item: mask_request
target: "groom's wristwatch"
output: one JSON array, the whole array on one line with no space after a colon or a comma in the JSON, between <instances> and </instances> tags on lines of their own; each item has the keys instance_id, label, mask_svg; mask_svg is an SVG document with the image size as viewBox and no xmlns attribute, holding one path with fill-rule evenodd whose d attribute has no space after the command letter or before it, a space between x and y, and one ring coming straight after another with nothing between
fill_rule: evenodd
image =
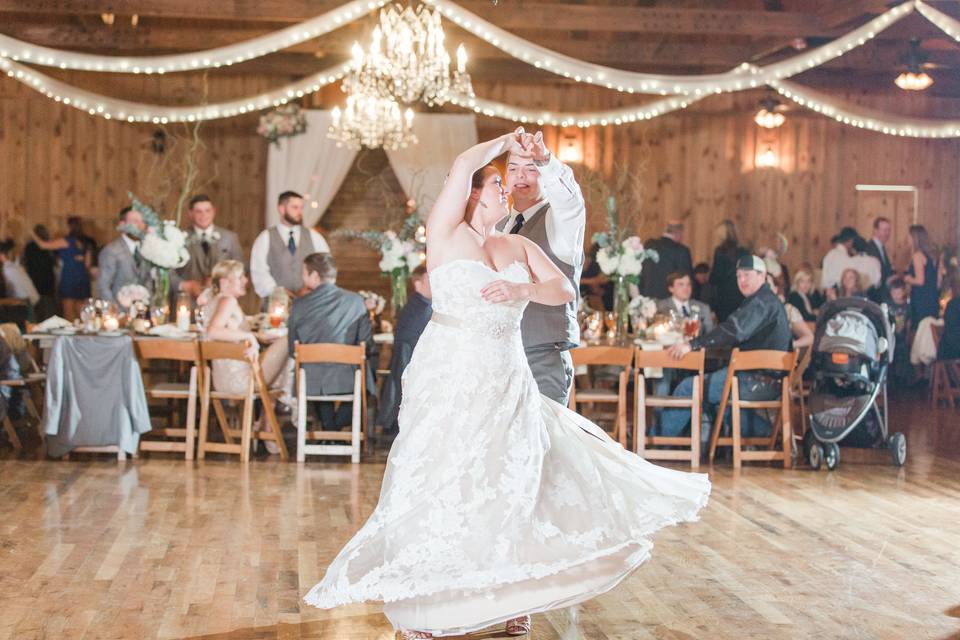
<instances>
[{"instance_id":1,"label":"groom's wristwatch","mask_svg":"<svg viewBox=\"0 0 960 640\"><path fill-rule=\"evenodd\" d=\"M549 164L549 162L551 158L551 154L548 150L545 160L538 160L534 159L534 164L539 167L547 166L545 165Z\"/></svg>"}]
</instances>

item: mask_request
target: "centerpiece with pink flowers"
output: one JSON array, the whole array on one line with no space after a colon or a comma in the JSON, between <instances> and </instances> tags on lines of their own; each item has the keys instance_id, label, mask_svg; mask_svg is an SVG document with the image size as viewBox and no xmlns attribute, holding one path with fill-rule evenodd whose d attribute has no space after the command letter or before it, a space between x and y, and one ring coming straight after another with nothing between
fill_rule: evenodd
<instances>
[{"instance_id":1,"label":"centerpiece with pink flowers","mask_svg":"<svg viewBox=\"0 0 960 640\"><path fill-rule=\"evenodd\" d=\"M606 201L608 229L594 234L592 240L598 245L597 262L602 272L614 282L614 313L617 319L616 332L619 340L628 334L630 315L630 303L629 284L639 285L643 262L648 259L659 261L659 256L656 251L645 248L640 238L635 235L626 236L629 230L621 226L615 197L611 196Z\"/></svg>"}]
</instances>

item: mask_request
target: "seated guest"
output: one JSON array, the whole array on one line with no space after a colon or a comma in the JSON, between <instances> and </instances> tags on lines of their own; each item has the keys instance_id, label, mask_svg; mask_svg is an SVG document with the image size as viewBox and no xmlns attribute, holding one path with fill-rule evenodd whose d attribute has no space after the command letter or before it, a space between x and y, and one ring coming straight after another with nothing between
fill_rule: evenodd
<instances>
[{"instance_id":1,"label":"seated guest","mask_svg":"<svg viewBox=\"0 0 960 640\"><path fill-rule=\"evenodd\" d=\"M784 305L793 338L793 345L795 349L798 349L811 346L814 340L814 336L813 332L804 319L801 313L794 305L787 301L774 278L768 274L767 279L767 283Z\"/></svg>"},{"instance_id":2,"label":"seated guest","mask_svg":"<svg viewBox=\"0 0 960 640\"><path fill-rule=\"evenodd\" d=\"M913 379L913 370L910 360L910 307L907 295L907 285L900 276L894 276L887 283L886 289L888 296L887 301L889 312L892 317L892 328L894 332L894 357L892 365L892 379L896 385L909 385Z\"/></svg>"},{"instance_id":3,"label":"seated guest","mask_svg":"<svg viewBox=\"0 0 960 640\"><path fill-rule=\"evenodd\" d=\"M938 349L937 360L946 360L960 359L960 276L954 276L950 281L951 298L946 307L943 318L944 322L943 330Z\"/></svg>"},{"instance_id":4,"label":"seated guest","mask_svg":"<svg viewBox=\"0 0 960 640\"><path fill-rule=\"evenodd\" d=\"M91 294L90 270L93 266L94 244L82 231L82 220L76 216L72 216L67 219L68 235L62 238L52 239L41 237L35 229L32 240L43 250L55 251L60 261L60 279L58 291L65 319L72 321L79 317L80 309Z\"/></svg>"},{"instance_id":5,"label":"seated guest","mask_svg":"<svg viewBox=\"0 0 960 640\"><path fill-rule=\"evenodd\" d=\"M875 257L865 254L860 250L866 248L866 243L852 227L844 227L832 240L834 247L823 257L820 289L829 294L829 290L839 284L845 269L852 268L861 274L866 286L871 287L877 285L881 279L881 268L880 261Z\"/></svg>"},{"instance_id":6,"label":"seated guest","mask_svg":"<svg viewBox=\"0 0 960 640\"><path fill-rule=\"evenodd\" d=\"M30 277L21 264L14 257L15 242L9 238L0 243L0 260L7 296L25 301L28 306L28 319L32 319L32 309L39 301L40 295Z\"/></svg>"},{"instance_id":7,"label":"seated guest","mask_svg":"<svg viewBox=\"0 0 960 640\"><path fill-rule=\"evenodd\" d=\"M178 288L197 298L209 284L213 266L222 260L230 260L243 261L243 256L239 240L235 232L216 226L214 222L217 211L209 197L203 194L198 194L191 198L188 211L192 227L187 233L187 246L190 258L186 265L177 271Z\"/></svg>"},{"instance_id":8,"label":"seated guest","mask_svg":"<svg viewBox=\"0 0 960 640\"><path fill-rule=\"evenodd\" d=\"M760 350L791 351L793 347L790 327L783 304L766 283L766 271L764 263L760 258L749 254L740 258L736 264L736 281L744 300L729 317L708 333L689 342L683 342L670 347L669 353L678 360L692 350L707 348L738 348L743 351ZM762 372L743 372L739 378L742 399L758 400L779 398L780 384L779 372L775 375L767 375ZM665 436L680 436L690 422L690 411L685 409L664 409L659 431ZM704 376L704 400L708 409L714 410L720 402L727 371L726 367ZM770 425L766 418L744 409L741 434L745 437L762 437L770 434ZM673 395L688 397L692 395L694 378L687 378L679 384ZM705 442L709 440L710 429L708 422L700 435Z\"/></svg>"},{"instance_id":9,"label":"seated guest","mask_svg":"<svg viewBox=\"0 0 960 640\"><path fill-rule=\"evenodd\" d=\"M402 387L401 383L403 373L412 356L419 338L432 316L431 291L426 266L422 264L415 269L411 275L414 292L400 313L396 326L389 374L381 390L378 412L378 422L384 429L384 433L395 434L398 430L397 419L401 402Z\"/></svg>"},{"instance_id":10,"label":"seated guest","mask_svg":"<svg viewBox=\"0 0 960 640\"><path fill-rule=\"evenodd\" d=\"M866 292L861 285L861 275L855 268L848 268L843 271L840 281L836 287L834 298L867 298ZM830 298L830 292L832 289L827 291Z\"/></svg>"},{"instance_id":11,"label":"seated guest","mask_svg":"<svg viewBox=\"0 0 960 640\"><path fill-rule=\"evenodd\" d=\"M813 291L813 275L807 268L801 268L794 274L792 289L787 297L787 301L798 310L804 321L811 322L815 322L817 315L813 300L810 298Z\"/></svg>"},{"instance_id":12,"label":"seated guest","mask_svg":"<svg viewBox=\"0 0 960 640\"><path fill-rule=\"evenodd\" d=\"M698 314L701 322L700 333L707 333L713 329L713 321L711 309L708 305L692 298L692 279L686 272L672 272L666 278L666 284L670 297L657 301L657 312L668 315L672 312L676 312L681 318L690 318L694 313Z\"/></svg>"},{"instance_id":13,"label":"seated guest","mask_svg":"<svg viewBox=\"0 0 960 640\"><path fill-rule=\"evenodd\" d=\"M374 349L370 319L363 299L359 294L336 287L337 267L330 253L313 253L304 257L301 278L307 293L293 302L288 324L288 354L293 357L295 344L335 343L349 345L367 345L368 352ZM336 395L353 393L355 367L349 365L327 364L304 365L307 384L306 395ZM320 422L328 428L350 425L352 408L349 403L341 403L335 414L332 402L319 403ZM367 367L367 390L375 389L372 367Z\"/></svg>"},{"instance_id":14,"label":"seated guest","mask_svg":"<svg viewBox=\"0 0 960 640\"><path fill-rule=\"evenodd\" d=\"M693 270L693 292L692 297L705 303L709 306L713 307L713 288L709 281L710 277L710 267L706 262L701 262L696 265Z\"/></svg>"},{"instance_id":15,"label":"seated guest","mask_svg":"<svg viewBox=\"0 0 960 640\"><path fill-rule=\"evenodd\" d=\"M123 286L130 284L146 284L149 277L149 265L140 254L140 238L131 232L123 231L120 236L105 246L99 253L99 273L96 285L96 294L98 298L116 303L116 295ZM139 230L141 234L146 230L146 225L140 212L128 206L120 211L117 221L119 228L128 227Z\"/></svg>"},{"instance_id":16,"label":"seated guest","mask_svg":"<svg viewBox=\"0 0 960 640\"><path fill-rule=\"evenodd\" d=\"M668 294L666 282L668 275L675 272L692 274L693 266L689 248L682 243L684 228L682 221L674 220L668 222L661 237L649 240L646 244L646 248L657 252L658 260L648 259L643 262L639 287L642 295L656 299L666 298Z\"/></svg>"}]
</instances>

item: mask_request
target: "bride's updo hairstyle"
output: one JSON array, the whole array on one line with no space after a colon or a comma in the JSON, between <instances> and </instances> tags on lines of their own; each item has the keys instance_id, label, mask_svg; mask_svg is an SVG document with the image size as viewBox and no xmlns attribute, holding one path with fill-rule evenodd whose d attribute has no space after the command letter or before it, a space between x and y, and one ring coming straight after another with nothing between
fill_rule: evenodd
<instances>
[{"instance_id":1,"label":"bride's updo hairstyle","mask_svg":"<svg viewBox=\"0 0 960 640\"><path fill-rule=\"evenodd\" d=\"M242 262L235 260L222 260L215 265L211 273L211 287L215 295L221 294L221 280L233 276L238 276L243 274L245 269Z\"/></svg>"}]
</instances>

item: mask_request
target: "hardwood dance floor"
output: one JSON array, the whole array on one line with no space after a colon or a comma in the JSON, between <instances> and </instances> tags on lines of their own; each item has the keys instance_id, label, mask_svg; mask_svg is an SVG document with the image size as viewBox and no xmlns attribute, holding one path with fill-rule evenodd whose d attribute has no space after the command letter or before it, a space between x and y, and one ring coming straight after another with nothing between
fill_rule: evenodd
<instances>
[{"instance_id":1,"label":"hardwood dance floor","mask_svg":"<svg viewBox=\"0 0 960 640\"><path fill-rule=\"evenodd\" d=\"M377 604L322 611L304 606L299 599L322 575L327 563L364 520L377 500L383 459L354 466L337 462L281 463L273 459L252 462L247 468L234 461L184 462L163 454L124 463L93 456L67 462L12 458L0 459L0 639L114 638L388 640L393 635ZM581 606L575 626L566 610L535 616L532 640L735 639L960 639L960 412L930 411L920 399L898 407L893 420L909 437L909 466L898 471L884 452L853 462L847 451L838 471L784 470L753 464L738 474L722 463L710 470L715 490L700 522L667 529L657 537L653 558L618 588ZM470 638L505 638L502 633L484 632Z\"/></svg>"}]
</instances>

